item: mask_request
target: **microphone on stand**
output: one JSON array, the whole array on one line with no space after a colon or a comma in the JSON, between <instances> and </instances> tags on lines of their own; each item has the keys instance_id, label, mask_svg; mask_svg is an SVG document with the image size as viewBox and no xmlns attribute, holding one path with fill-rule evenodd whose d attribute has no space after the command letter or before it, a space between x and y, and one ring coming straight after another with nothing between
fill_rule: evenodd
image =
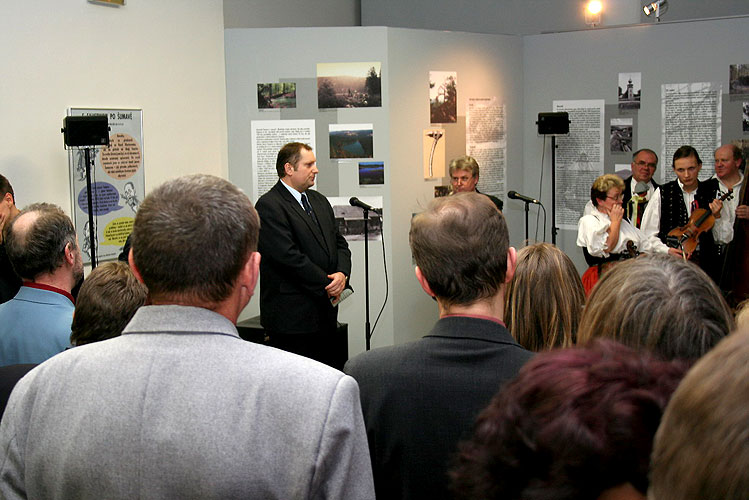
<instances>
[{"instance_id":1,"label":"microphone on stand","mask_svg":"<svg viewBox=\"0 0 749 500\"><path fill-rule=\"evenodd\" d=\"M537 200L527 196L520 194L513 190L508 192L507 195L509 198L523 201L527 203L536 204L542 205L541 204L541 202Z\"/></svg>"},{"instance_id":2,"label":"microphone on stand","mask_svg":"<svg viewBox=\"0 0 749 500\"><path fill-rule=\"evenodd\" d=\"M350 205L356 207L363 208L361 209L374 212L378 214L382 215L382 208L376 208L363 202L355 197L351 197L349 201Z\"/></svg>"}]
</instances>

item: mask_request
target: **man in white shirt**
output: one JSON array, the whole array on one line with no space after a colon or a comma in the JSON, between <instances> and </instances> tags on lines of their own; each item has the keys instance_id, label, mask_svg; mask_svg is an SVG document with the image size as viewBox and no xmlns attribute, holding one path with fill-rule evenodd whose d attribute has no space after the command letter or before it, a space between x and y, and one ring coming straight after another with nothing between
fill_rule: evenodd
<instances>
[{"instance_id":1,"label":"man in white shirt","mask_svg":"<svg viewBox=\"0 0 749 500\"><path fill-rule=\"evenodd\" d=\"M743 161L741 151L736 145L728 144L720 147L714 152L715 162L715 178L719 181L718 188L718 197L722 196L731 189L734 195L724 201L720 218L716 220L713 229L713 233L720 255L724 253L726 245L733 240L733 228L739 207L739 193L743 179L743 175L739 169ZM741 206L742 218L749 219L749 206Z\"/></svg>"},{"instance_id":2,"label":"man in white shirt","mask_svg":"<svg viewBox=\"0 0 749 500\"><path fill-rule=\"evenodd\" d=\"M717 199L718 181L714 179L700 181L698 177L702 164L699 154L693 147L685 145L677 149L673 156L672 167L678 179L660 186L654 193L643 215L641 230L650 238L659 238L662 242L667 243L667 235L671 230L686 225L694 209L706 209L712 211L716 219L720 218L720 214L723 204ZM717 282L717 275L721 269L716 269L715 244L712 232L707 230L700 235L698 249L691 257ZM681 250L673 248L668 253L681 255Z\"/></svg>"}]
</instances>

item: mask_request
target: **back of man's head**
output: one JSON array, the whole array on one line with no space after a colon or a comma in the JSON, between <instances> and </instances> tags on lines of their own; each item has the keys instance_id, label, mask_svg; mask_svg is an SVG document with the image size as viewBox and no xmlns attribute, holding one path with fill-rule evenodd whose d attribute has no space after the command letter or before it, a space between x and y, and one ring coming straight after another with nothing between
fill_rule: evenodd
<instances>
[{"instance_id":1,"label":"back of man's head","mask_svg":"<svg viewBox=\"0 0 749 500\"><path fill-rule=\"evenodd\" d=\"M144 199L137 213L132 234L132 253L135 266L154 301L167 302L177 299L182 303L190 302L207 306L220 303L229 296L242 268L252 252L256 251L260 224L257 213L246 195L229 181L210 175L196 174L175 179L162 184Z\"/></svg>"},{"instance_id":2,"label":"back of man's head","mask_svg":"<svg viewBox=\"0 0 749 500\"><path fill-rule=\"evenodd\" d=\"M53 273L64 263L66 246L70 244L73 249L77 248L75 229L71 220L58 206L46 203L37 203L28 206L13 220L5 236L5 243L8 256L17 274L23 279L33 281L40 275Z\"/></svg>"},{"instance_id":3,"label":"back of man's head","mask_svg":"<svg viewBox=\"0 0 749 500\"><path fill-rule=\"evenodd\" d=\"M120 262L108 262L95 268L84 281L78 294L72 323L70 340L72 344L78 346L119 336L124 328L140 306L144 305L147 297L147 289L144 284L137 280L127 264Z\"/></svg>"},{"instance_id":4,"label":"back of man's head","mask_svg":"<svg viewBox=\"0 0 749 500\"><path fill-rule=\"evenodd\" d=\"M480 300L496 296L505 281L509 243L508 231L505 219L488 197L476 192L458 194L454 196L437 198L431 202L427 210L415 216L412 221L409 237L412 253L415 261L434 294L444 305L468 305Z\"/></svg>"},{"instance_id":5,"label":"back of man's head","mask_svg":"<svg viewBox=\"0 0 749 500\"><path fill-rule=\"evenodd\" d=\"M618 264L604 274L595 287L585 307L578 332L578 343L583 343L595 337L612 338L632 347L652 351L667 359L678 358L696 360L707 352L733 329L733 317L717 286L702 270L692 263L664 254L651 254Z\"/></svg>"},{"instance_id":6,"label":"back of man's head","mask_svg":"<svg viewBox=\"0 0 749 500\"><path fill-rule=\"evenodd\" d=\"M734 500L745 499L749 490L749 448L746 435L749 428L749 412L746 407L749 396L749 329L730 335L694 365L677 389L669 403L655 438L651 467L651 481L648 498L658 500L703 500L708 499Z\"/></svg>"}]
</instances>

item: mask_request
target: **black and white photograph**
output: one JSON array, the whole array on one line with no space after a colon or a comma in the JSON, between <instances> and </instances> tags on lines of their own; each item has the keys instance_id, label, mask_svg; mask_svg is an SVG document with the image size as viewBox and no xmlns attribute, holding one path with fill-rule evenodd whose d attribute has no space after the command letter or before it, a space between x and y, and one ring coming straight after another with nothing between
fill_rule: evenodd
<instances>
[{"instance_id":1,"label":"black and white photograph","mask_svg":"<svg viewBox=\"0 0 749 500\"><path fill-rule=\"evenodd\" d=\"M457 123L457 72L443 71L430 71L429 76L430 119L430 123L434 124L449 123Z\"/></svg>"},{"instance_id":2,"label":"black and white photograph","mask_svg":"<svg viewBox=\"0 0 749 500\"><path fill-rule=\"evenodd\" d=\"M364 241L364 213L362 208L351 206L348 198L344 197L328 197L328 200L333 208L334 214L339 231L347 241ZM382 216L376 212L368 211L367 232L369 241L378 241L382 239ZM358 199L374 208L381 208L383 204L383 200L381 196L362 196Z\"/></svg>"},{"instance_id":3,"label":"black and white photograph","mask_svg":"<svg viewBox=\"0 0 749 500\"><path fill-rule=\"evenodd\" d=\"M257 83L257 89L258 109L264 109L287 108L296 108L296 83L291 82L287 83Z\"/></svg>"},{"instance_id":4,"label":"black and white photograph","mask_svg":"<svg viewBox=\"0 0 749 500\"><path fill-rule=\"evenodd\" d=\"M335 108L382 107L381 86L381 62L355 62L353 63L317 63L318 109Z\"/></svg>"},{"instance_id":5,"label":"black and white photograph","mask_svg":"<svg viewBox=\"0 0 749 500\"><path fill-rule=\"evenodd\" d=\"M745 94L749 95L749 64L737 64L735 65L730 65L729 74L729 95L740 95Z\"/></svg>"},{"instance_id":6,"label":"black and white photograph","mask_svg":"<svg viewBox=\"0 0 749 500\"><path fill-rule=\"evenodd\" d=\"M632 118L612 118L610 121L610 153L627 153L632 151L633 126L633 122Z\"/></svg>"},{"instance_id":7,"label":"black and white photograph","mask_svg":"<svg viewBox=\"0 0 749 500\"><path fill-rule=\"evenodd\" d=\"M742 116L743 132L749 132L749 102L743 102L742 105L743 112Z\"/></svg>"},{"instance_id":8,"label":"black and white photograph","mask_svg":"<svg viewBox=\"0 0 749 500\"><path fill-rule=\"evenodd\" d=\"M641 97L641 73L619 73L618 84L618 104L620 110L627 110L640 109Z\"/></svg>"}]
</instances>

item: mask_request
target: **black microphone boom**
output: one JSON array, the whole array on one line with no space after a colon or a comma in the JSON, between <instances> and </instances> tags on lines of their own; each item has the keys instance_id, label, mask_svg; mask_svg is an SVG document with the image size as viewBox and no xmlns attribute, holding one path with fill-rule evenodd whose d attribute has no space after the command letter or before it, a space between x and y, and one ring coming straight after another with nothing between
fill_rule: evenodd
<instances>
[{"instance_id":1,"label":"black microphone boom","mask_svg":"<svg viewBox=\"0 0 749 500\"><path fill-rule=\"evenodd\" d=\"M382 209L373 207L363 202L355 197L351 197L349 201L351 206L357 207L380 214L382 214Z\"/></svg>"},{"instance_id":2,"label":"black microphone boom","mask_svg":"<svg viewBox=\"0 0 749 500\"><path fill-rule=\"evenodd\" d=\"M507 194L509 198L514 199L520 200L526 202L526 203L537 204L541 205L541 203L537 200L527 196L520 194L515 191L509 191Z\"/></svg>"}]
</instances>

